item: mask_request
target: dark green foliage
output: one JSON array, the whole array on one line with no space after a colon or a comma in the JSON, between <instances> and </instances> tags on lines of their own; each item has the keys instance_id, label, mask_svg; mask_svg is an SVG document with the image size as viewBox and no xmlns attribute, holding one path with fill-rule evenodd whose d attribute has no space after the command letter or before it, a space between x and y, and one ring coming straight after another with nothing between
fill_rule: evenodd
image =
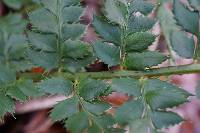
<instances>
[{"instance_id":1,"label":"dark green foliage","mask_svg":"<svg viewBox=\"0 0 200 133\"><path fill-rule=\"evenodd\" d=\"M178 106L186 102L188 97L192 95L189 93L171 84L164 81L161 81L157 79L149 79L147 80L140 80L140 85L141 83L140 90L141 92L139 99L131 100L121 106L116 110L115 117L118 122L122 124L122 125L127 124L129 125L131 132L133 129L133 131L137 129L138 132L145 132L145 133L149 130L153 132L160 128L166 128L172 125L180 123L183 119L178 115L174 113L166 111L167 108L171 108L177 106ZM154 127L153 127L151 123L153 123Z\"/></svg>"},{"instance_id":2,"label":"dark green foliage","mask_svg":"<svg viewBox=\"0 0 200 133\"><path fill-rule=\"evenodd\" d=\"M156 59L158 58L159 61L152 61L144 57L141 57L143 66L139 66L142 64L133 65L134 59L130 58L131 52L141 52L147 50L150 45L154 42L156 37L148 31L152 29L156 21L146 16L142 15L138 16L130 12L140 12L146 15L150 13L153 9L153 5L145 1L132 1L130 5L125 1L116 0L118 1L110 0L105 0L105 2L103 11L104 15L107 19L100 19L99 17L95 17L93 21L93 25L96 31L100 35L102 42L106 41L107 42L114 43L112 44L101 43L98 41L93 44L95 52L98 58L102 61L110 66L123 65L125 60L125 65L128 69L133 70L143 70L147 67L151 67L155 65L155 66L163 62L166 59L162 59L164 55L158 54L156 55ZM136 5L138 4L142 4L140 8ZM148 57L152 57L149 54ZM148 61L151 62L153 63L148 63ZM137 58L137 56L136 59L141 60Z\"/></svg>"},{"instance_id":3,"label":"dark green foliage","mask_svg":"<svg viewBox=\"0 0 200 133\"><path fill-rule=\"evenodd\" d=\"M188 58L194 57L193 56L194 53L195 47L194 43L195 45L194 39L193 37L189 38L185 32L179 31L175 31L172 33L171 40L172 45L173 43L173 47L174 51L176 51L180 54L178 55ZM180 47L179 45L181 44L182 46Z\"/></svg>"},{"instance_id":4,"label":"dark green foliage","mask_svg":"<svg viewBox=\"0 0 200 133\"><path fill-rule=\"evenodd\" d=\"M162 81L154 79L150 80L148 80L144 85L145 96L147 101L151 108L155 110L158 109L162 109L171 108L175 106L177 106L184 103L185 102L187 102L187 97L191 95L187 92L169 83ZM170 100L169 98L170 96Z\"/></svg>"},{"instance_id":5,"label":"dark green foliage","mask_svg":"<svg viewBox=\"0 0 200 133\"><path fill-rule=\"evenodd\" d=\"M143 110L144 110L144 106L141 100L133 100L131 101L130 101L126 103L117 109L115 116L116 120L121 124L122 124L133 121L134 120L142 118Z\"/></svg>"},{"instance_id":6,"label":"dark green foliage","mask_svg":"<svg viewBox=\"0 0 200 133\"><path fill-rule=\"evenodd\" d=\"M41 81L38 86L38 88L42 91L46 93L53 94L60 94L69 95L71 93L72 89L72 82L64 79L65 78L59 77L53 77L53 78Z\"/></svg>"},{"instance_id":7,"label":"dark green foliage","mask_svg":"<svg viewBox=\"0 0 200 133\"><path fill-rule=\"evenodd\" d=\"M0 104L0 118L2 118L7 112L12 113L14 112L14 101L9 97L5 96L5 94L1 92L0 95L1 99Z\"/></svg>"},{"instance_id":8,"label":"dark green foliage","mask_svg":"<svg viewBox=\"0 0 200 133\"><path fill-rule=\"evenodd\" d=\"M152 44L155 40L156 36L150 33L146 32L137 32L132 34L131 34L126 37L126 49L128 52L141 51L145 50L149 47L148 46L152 45Z\"/></svg>"},{"instance_id":9,"label":"dark green foliage","mask_svg":"<svg viewBox=\"0 0 200 133\"><path fill-rule=\"evenodd\" d=\"M169 10L164 7L164 4L161 4L158 9L158 13L157 18L159 19L166 41L167 41L170 52L173 50L179 55L185 58L193 58L194 54L195 43L193 38L188 36L185 32L185 31L198 35L199 23L199 16L197 12L189 10L189 8L184 5L178 0L174 0L173 9L174 17L173 14Z\"/></svg>"},{"instance_id":10,"label":"dark green foliage","mask_svg":"<svg viewBox=\"0 0 200 133\"><path fill-rule=\"evenodd\" d=\"M97 101L99 102L88 103L90 102L84 102L84 105L87 110L95 115L99 115L103 114L103 112L107 110L111 107L108 103Z\"/></svg>"},{"instance_id":11,"label":"dark green foliage","mask_svg":"<svg viewBox=\"0 0 200 133\"><path fill-rule=\"evenodd\" d=\"M128 23L128 27L126 28L128 28L128 32L132 33L139 32L144 32L150 30L154 25L156 21L153 20L145 16L130 16L130 19Z\"/></svg>"},{"instance_id":12,"label":"dark green foliage","mask_svg":"<svg viewBox=\"0 0 200 133\"><path fill-rule=\"evenodd\" d=\"M17 80L16 79L14 71L11 70L5 66L4 67L1 63L0 68L0 99L1 97L0 104L0 118L1 118L7 113L14 113L14 100L19 100L17 101L23 102L27 101L29 98L30 97L35 97L40 95L41 94L35 86L31 80L25 80L21 79Z\"/></svg>"},{"instance_id":13,"label":"dark green foliage","mask_svg":"<svg viewBox=\"0 0 200 133\"><path fill-rule=\"evenodd\" d=\"M107 23L107 21L102 19L102 18L95 16L94 15L93 26L94 26L96 31L105 41L113 43L120 45L121 37L121 31L118 25L115 24L115 25L111 23Z\"/></svg>"},{"instance_id":14,"label":"dark green foliage","mask_svg":"<svg viewBox=\"0 0 200 133\"><path fill-rule=\"evenodd\" d=\"M139 0L132 0L130 3L130 13L139 12L145 15L149 14L153 10L154 6L153 4L147 1Z\"/></svg>"},{"instance_id":15,"label":"dark green foliage","mask_svg":"<svg viewBox=\"0 0 200 133\"><path fill-rule=\"evenodd\" d=\"M66 128L68 128L71 132L76 133L80 133L84 131L89 125L89 120L87 114L84 112L78 112L80 113L76 114L71 117L66 121L66 126L65 124ZM77 124L78 123L80 124Z\"/></svg>"},{"instance_id":16,"label":"dark green foliage","mask_svg":"<svg viewBox=\"0 0 200 133\"><path fill-rule=\"evenodd\" d=\"M139 81L134 79L128 78L121 78L119 79L113 79L112 82L111 87L113 91L120 92L126 94L128 94L132 96L137 97L141 95L140 85Z\"/></svg>"},{"instance_id":17,"label":"dark green foliage","mask_svg":"<svg viewBox=\"0 0 200 133\"><path fill-rule=\"evenodd\" d=\"M146 68L149 68L153 66L157 66L157 65L162 63L163 62L167 59L164 55L158 52L152 52L148 51L150 52L135 53L137 52L128 54L125 60L125 65L128 69L143 70ZM138 61L139 59L139 63Z\"/></svg>"},{"instance_id":18,"label":"dark green foliage","mask_svg":"<svg viewBox=\"0 0 200 133\"><path fill-rule=\"evenodd\" d=\"M119 47L108 43L105 43L98 41L94 44L93 45L95 53L96 51L96 56L102 60L104 62L110 66L115 66L119 64L120 64L120 51Z\"/></svg>"},{"instance_id":19,"label":"dark green foliage","mask_svg":"<svg viewBox=\"0 0 200 133\"><path fill-rule=\"evenodd\" d=\"M51 119L55 122L63 122L68 131L75 133L125 133L124 127L128 127L130 132L145 133L157 133L162 129L179 123L184 120L177 114L168 110L188 102L188 98L191 94L168 82L156 79L156 76L162 76L174 74L190 73L191 70L182 71L177 66L177 70L168 68L161 69L157 66L168 59L172 59L174 51L180 56L186 58L193 58L195 52L195 58L199 59L199 46L195 47L194 37L199 42L199 19L200 3L196 0L189 0L190 7L182 3L178 0L174 0L173 7L173 12L167 10L164 4L173 0L162 0L155 5L146 0L104 0L102 8L99 16L95 15L92 24L99 39L91 44L81 41L87 26L80 23L80 19L83 14L84 9L81 5L80 0L3 0L7 5L15 10L22 10L26 4L34 2L38 4L37 8L28 13L28 17L31 27L27 29L27 21L23 19L21 15L15 14L11 14L0 18L0 118L3 118L6 114L15 112L14 101L26 102L31 97L35 97L47 95L65 95L66 99L57 103L50 112ZM164 55L158 51L147 50L154 42L158 36L151 33L153 27L157 21L160 23L162 32L168 45L170 56ZM106 102L104 98L113 92L126 94L129 98L123 105L115 107L115 112L112 116L108 111L113 106ZM85 72L85 67L94 62L96 58L109 66L109 72ZM31 72L33 67L41 67L46 71L36 74ZM157 20L148 16L155 9L157 16ZM187 67L199 72L198 65ZM198 99L200 90L198 86L196 91Z\"/></svg>"},{"instance_id":20,"label":"dark green foliage","mask_svg":"<svg viewBox=\"0 0 200 133\"><path fill-rule=\"evenodd\" d=\"M31 4L33 4L35 2L39 2L39 0L3 0L3 1L7 6L16 10L18 10L24 6Z\"/></svg>"},{"instance_id":21,"label":"dark green foliage","mask_svg":"<svg viewBox=\"0 0 200 133\"><path fill-rule=\"evenodd\" d=\"M197 34L199 29L199 24L198 22L199 18L199 14L196 12L194 12L190 11L186 6L185 8L183 4L180 4L182 3L178 0L174 0L174 8L173 6L175 18L177 19L178 24L180 24L185 30L190 32L194 34Z\"/></svg>"},{"instance_id":22,"label":"dark green foliage","mask_svg":"<svg viewBox=\"0 0 200 133\"><path fill-rule=\"evenodd\" d=\"M74 72L91 63L93 59L91 58L92 54L92 51L89 44L81 42L80 38L84 32L85 26L79 23L79 18L82 16L83 8L79 6L79 1L57 0L52 1L52 3L46 0L42 0L41 3L44 6L40 8L30 13L29 12L29 17L30 21L33 26L33 30L28 34L30 43L32 47L28 54L29 59L36 65L40 66L48 70L57 69L63 69ZM76 67L76 69L72 70L71 67ZM85 58L88 58L88 60L81 60ZM80 65L77 67L76 63Z\"/></svg>"},{"instance_id":23,"label":"dark green foliage","mask_svg":"<svg viewBox=\"0 0 200 133\"><path fill-rule=\"evenodd\" d=\"M67 99L58 103L59 104L56 104L51 112L50 117L51 117L53 121L59 121L64 119L68 119L66 118L70 117L75 114L78 113L78 99L76 97L72 97L74 98Z\"/></svg>"},{"instance_id":24,"label":"dark green foliage","mask_svg":"<svg viewBox=\"0 0 200 133\"><path fill-rule=\"evenodd\" d=\"M3 18L2 16L0 19L0 55L0 63L6 65L10 66L10 68L14 69L17 71L24 71L31 68L32 66L29 62L28 64L27 58L25 55L28 45L27 39L25 35L23 35L24 30L25 32L25 26L26 28L27 21L22 19L22 16L18 14L11 14Z\"/></svg>"},{"instance_id":25,"label":"dark green foliage","mask_svg":"<svg viewBox=\"0 0 200 133\"><path fill-rule=\"evenodd\" d=\"M132 121L130 125L130 132L134 132L137 131L137 133L149 133L147 132L155 133L151 126L151 124L149 120L147 119L137 119L139 120Z\"/></svg>"},{"instance_id":26,"label":"dark green foliage","mask_svg":"<svg viewBox=\"0 0 200 133\"><path fill-rule=\"evenodd\" d=\"M160 129L164 127L168 127L172 125L180 123L183 119L178 115L175 113L171 112L167 112L155 111L157 112L153 112L151 115L153 124L154 124L156 128Z\"/></svg>"},{"instance_id":27,"label":"dark green foliage","mask_svg":"<svg viewBox=\"0 0 200 133\"><path fill-rule=\"evenodd\" d=\"M104 82L100 80L95 80L86 78L82 78L84 79L81 79L77 87L79 95L85 99L87 101L91 101L95 99L105 92L106 91L108 87Z\"/></svg>"}]
</instances>

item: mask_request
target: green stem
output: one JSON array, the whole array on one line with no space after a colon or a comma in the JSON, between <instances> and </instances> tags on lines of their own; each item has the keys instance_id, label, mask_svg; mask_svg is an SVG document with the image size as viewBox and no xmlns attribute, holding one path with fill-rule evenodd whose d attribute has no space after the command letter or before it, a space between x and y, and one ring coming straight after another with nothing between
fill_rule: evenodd
<instances>
[{"instance_id":1,"label":"green stem","mask_svg":"<svg viewBox=\"0 0 200 133\"><path fill-rule=\"evenodd\" d=\"M61 1L56 1L58 2L57 5L58 19L57 17L58 21L57 19L58 23L58 35L57 46L59 62L58 61L59 73L63 72L62 71L62 44L61 46L62 42L62 27L61 16L60 12L61 13L60 3L59 2Z\"/></svg>"},{"instance_id":2,"label":"green stem","mask_svg":"<svg viewBox=\"0 0 200 133\"><path fill-rule=\"evenodd\" d=\"M145 96L144 87L145 79L143 78L140 79L141 89L141 95L142 93L141 97L142 103L143 101L144 108L143 113L144 111L142 118L147 118L148 116L148 110L147 112L148 108L148 107Z\"/></svg>"},{"instance_id":3,"label":"green stem","mask_svg":"<svg viewBox=\"0 0 200 133\"><path fill-rule=\"evenodd\" d=\"M125 55L125 41L124 41L126 30L125 32L126 28L122 26L121 28L122 32L121 36L121 40L120 53L120 70L124 69L123 68L124 59Z\"/></svg>"},{"instance_id":4,"label":"green stem","mask_svg":"<svg viewBox=\"0 0 200 133\"><path fill-rule=\"evenodd\" d=\"M77 77L86 77L96 79L108 79L124 77L130 77L135 78L148 77L146 78L162 76L176 75L187 74L196 73L200 73L200 64L189 64L191 65L175 66L168 67L162 68L158 68L145 71L130 71L126 70L120 71L114 71L96 72L81 72L73 74L64 72L61 74L59 74L60 76L61 75L65 78L71 80L77 79ZM37 74L23 73L19 75L20 77L29 78L31 78L30 77L34 79L42 77ZM50 77L58 75L58 74L58 73L55 73L51 75L45 75ZM34 77L35 76L37 77ZM38 82L38 79L37 80Z\"/></svg>"},{"instance_id":5,"label":"green stem","mask_svg":"<svg viewBox=\"0 0 200 133\"><path fill-rule=\"evenodd\" d=\"M193 65L176 66L168 67L164 68L154 69L146 71L118 71L108 72L110 71L102 72L89 72L77 73L74 75L72 75L71 76L71 78L75 76L76 77L78 77L83 76L92 78L97 79L109 79L113 78L128 77L138 78L143 77L151 77L164 76L180 74L200 73L200 64L191 64ZM66 79L69 75L67 74L63 74L66 75Z\"/></svg>"},{"instance_id":6,"label":"green stem","mask_svg":"<svg viewBox=\"0 0 200 133\"><path fill-rule=\"evenodd\" d=\"M197 35L197 47L195 51L195 59L199 59L200 57L200 20L199 23L199 29ZM200 16L200 11L199 13L199 18Z\"/></svg>"}]
</instances>

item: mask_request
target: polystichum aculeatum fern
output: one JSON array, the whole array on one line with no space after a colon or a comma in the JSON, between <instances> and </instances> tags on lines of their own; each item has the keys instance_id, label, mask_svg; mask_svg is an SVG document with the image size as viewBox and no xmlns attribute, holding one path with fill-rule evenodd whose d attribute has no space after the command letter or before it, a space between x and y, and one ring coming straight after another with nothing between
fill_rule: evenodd
<instances>
[{"instance_id":1,"label":"polystichum aculeatum fern","mask_svg":"<svg viewBox=\"0 0 200 133\"><path fill-rule=\"evenodd\" d=\"M93 133L121 133L126 131L128 125L129 133L152 133L161 132L161 129L180 123L183 119L176 113L169 111L169 108L176 107L188 101L188 97L193 95L166 81L161 81L157 76L166 76L176 74L195 73L200 71L200 64L195 64L180 66L163 68L155 67L169 59L173 62L174 56L174 52L181 57L199 59L199 44L196 48L194 38L195 36L199 43L199 19L200 3L196 0L189 0L189 4L184 4L177 0L173 0L173 10L171 11L166 8L165 4L170 1L159 0L156 5L144 0L104 0L100 15L95 15L93 19L92 24L99 39L91 44L81 41L87 27L79 22L84 10L79 0L41 0L37 9L28 13L28 19L31 25L31 30L25 30L27 22L20 15L14 14L9 15L0 19L0 82L0 117L2 118L7 113L14 113L14 99L24 103L31 97L37 97L43 95L52 95L61 94L71 98L58 102L51 111L50 116L54 122L58 121L62 121L67 129L73 133L80 133L84 132ZM157 37L151 31L156 22L159 22L164 36L168 45L169 55L165 55L157 51L149 51L148 48L154 42ZM115 112L112 116L108 111L112 106L101 98L108 95L113 92L118 92L126 94L131 98L121 106L117 107ZM111 67L118 66L119 70L100 72L87 72L84 68L95 61L97 59ZM41 67L45 69L45 73L41 76L35 75L28 71L33 67ZM156 18L153 19L148 16L153 10L157 13ZM199 89L197 89L197 97L199 97Z\"/></svg>"}]
</instances>

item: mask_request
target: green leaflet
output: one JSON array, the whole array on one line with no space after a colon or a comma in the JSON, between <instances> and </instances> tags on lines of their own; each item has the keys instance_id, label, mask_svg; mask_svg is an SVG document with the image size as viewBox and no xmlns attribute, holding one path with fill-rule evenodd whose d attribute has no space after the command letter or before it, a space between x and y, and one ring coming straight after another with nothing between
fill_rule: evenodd
<instances>
[{"instance_id":1,"label":"green leaflet","mask_svg":"<svg viewBox=\"0 0 200 133\"><path fill-rule=\"evenodd\" d=\"M106 133L123 133L124 130L111 127L115 124L115 121L111 115L104 115L102 116L95 116L91 117L90 115L90 120L93 122L91 127L90 125L88 128L88 133L93 133L91 132L95 130L95 133L98 132L103 133L101 132Z\"/></svg>"},{"instance_id":2,"label":"green leaflet","mask_svg":"<svg viewBox=\"0 0 200 133\"><path fill-rule=\"evenodd\" d=\"M146 32L138 32L131 34L127 36L125 40L126 40L126 51L130 52L135 51L142 51L147 49L148 47L148 46L152 45L152 44L155 40L156 36L150 33Z\"/></svg>"},{"instance_id":3,"label":"green leaflet","mask_svg":"<svg viewBox=\"0 0 200 133\"><path fill-rule=\"evenodd\" d=\"M129 10L131 10L129 12L131 13L136 12L140 12L145 15L146 15L152 12L152 11L154 7L155 6L151 3L147 1L141 0L134 0L130 2Z\"/></svg>"},{"instance_id":4,"label":"green leaflet","mask_svg":"<svg viewBox=\"0 0 200 133\"><path fill-rule=\"evenodd\" d=\"M64 41L70 39L74 40L80 38L82 34L83 34L85 30L85 26L81 24L65 24L63 25L62 34L63 38L62 38Z\"/></svg>"},{"instance_id":5,"label":"green leaflet","mask_svg":"<svg viewBox=\"0 0 200 133\"><path fill-rule=\"evenodd\" d=\"M81 70L81 68L90 64L91 64L91 62L95 60L94 56L93 55L93 51L91 45L81 41L77 40L73 41L74 40L67 40L62 44L63 62L64 66L63 64L64 69L65 69L71 72L75 72Z\"/></svg>"},{"instance_id":6,"label":"green leaflet","mask_svg":"<svg viewBox=\"0 0 200 133\"><path fill-rule=\"evenodd\" d=\"M1 97L0 104L0 120L6 113L10 112L8 113L14 113L14 107L15 109L14 105L14 101L10 98L11 97L5 96L5 94L0 91L0 99Z\"/></svg>"},{"instance_id":7,"label":"green leaflet","mask_svg":"<svg viewBox=\"0 0 200 133\"><path fill-rule=\"evenodd\" d=\"M100 126L103 131L109 130L109 128L110 128L116 123L112 115L107 114L105 115L99 116L95 116L93 119L94 123L97 123L95 124L100 125Z\"/></svg>"},{"instance_id":8,"label":"green leaflet","mask_svg":"<svg viewBox=\"0 0 200 133\"><path fill-rule=\"evenodd\" d=\"M55 53L48 53L44 52L40 51L42 52L38 52L31 50L30 49L27 53L29 59L33 64L44 68L48 70L50 70L54 68L57 68L58 66L58 55Z\"/></svg>"},{"instance_id":9,"label":"green leaflet","mask_svg":"<svg viewBox=\"0 0 200 133\"><path fill-rule=\"evenodd\" d=\"M88 115L84 112L80 112L74 115L68 119L67 119L65 123L65 127L71 131L73 133L81 133L89 126L89 122Z\"/></svg>"},{"instance_id":10,"label":"green leaflet","mask_svg":"<svg viewBox=\"0 0 200 133\"><path fill-rule=\"evenodd\" d=\"M191 94L179 88L178 87L166 82L155 79L153 79L145 82L144 86L145 96L147 101L151 108L155 110L158 109L162 109L171 108L175 106L177 106L184 103L188 101L187 99Z\"/></svg>"},{"instance_id":11,"label":"green leaflet","mask_svg":"<svg viewBox=\"0 0 200 133\"><path fill-rule=\"evenodd\" d=\"M106 13L106 17L112 22L114 22L123 26L126 24L126 19L127 9L126 5L125 5L121 2L117 0L106 0L104 4L105 8L104 6L104 9Z\"/></svg>"},{"instance_id":12,"label":"green leaflet","mask_svg":"<svg viewBox=\"0 0 200 133\"><path fill-rule=\"evenodd\" d=\"M16 77L14 72L5 66L1 64L0 65L0 84L5 84L16 80Z\"/></svg>"},{"instance_id":13,"label":"green leaflet","mask_svg":"<svg viewBox=\"0 0 200 133\"><path fill-rule=\"evenodd\" d=\"M60 0L60 3L61 8L64 7L76 5L80 4L80 0ZM58 0L58 1L59 1L59 0Z\"/></svg>"},{"instance_id":14,"label":"green leaflet","mask_svg":"<svg viewBox=\"0 0 200 133\"><path fill-rule=\"evenodd\" d=\"M0 28L3 32L6 38L4 38L6 41L8 36L9 38L9 34L18 34L24 32L25 28L27 24L27 21L22 18L22 15L18 14L9 14L9 15L2 17L0 17L1 18L0 21L1 28Z\"/></svg>"},{"instance_id":15,"label":"green leaflet","mask_svg":"<svg viewBox=\"0 0 200 133\"><path fill-rule=\"evenodd\" d=\"M8 7L19 10L21 7L27 4L29 4L33 1L35 0L3 0L3 1Z\"/></svg>"},{"instance_id":16,"label":"green leaflet","mask_svg":"<svg viewBox=\"0 0 200 133\"><path fill-rule=\"evenodd\" d=\"M26 61L25 53L27 49L28 45L26 38L24 35L14 34L16 35L12 34L14 35L10 35L10 37L6 41L2 52L4 52L2 58L3 56L2 60L0 60L4 64L10 64L10 68L17 70L15 71L20 71L20 68L17 67L17 65L15 65L14 61L18 60L23 65L22 63Z\"/></svg>"},{"instance_id":17,"label":"green leaflet","mask_svg":"<svg viewBox=\"0 0 200 133\"><path fill-rule=\"evenodd\" d=\"M130 53L126 56L125 61L125 67L126 67L131 70L144 70L145 68L149 68L153 66L157 66L157 65L162 63L163 62L167 59L164 55L158 52L152 52L148 51L150 52L136 53Z\"/></svg>"},{"instance_id":18,"label":"green leaflet","mask_svg":"<svg viewBox=\"0 0 200 133\"><path fill-rule=\"evenodd\" d=\"M28 59L27 60L23 60L19 61L15 60L14 62L14 60L10 62L10 68L14 68L15 70L23 72L27 70L29 70L33 67L32 63L29 62Z\"/></svg>"},{"instance_id":19,"label":"green leaflet","mask_svg":"<svg viewBox=\"0 0 200 133\"><path fill-rule=\"evenodd\" d=\"M24 58L24 52L25 52L27 47L28 47L26 39L27 38L23 35L11 35L8 39L4 48L4 52L6 57L12 60L17 60L21 58ZM16 45L13 45L14 44Z\"/></svg>"},{"instance_id":20,"label":"green leaflet","mask_svg":"<svg viewBox=\"0 0 200 133\"><path fill-rule=\"evenodd\" d=\"M106 41L109 42L114 43L118 45L120 45L121 41L121 30L118 25L115 25L111 23L107 23L106 21L99 17L95 16L94 15L94 19L92 25L94 26L95 30L100 36L102 38Z\"/></svg>"},{"instance_id":21,"label":"green leaflet","mask_svg":"<svg viewBox=\"0 0 200 133\"><path fill-rule=\"evenodd\" d=\"M110 66L115 66L119 64L120 62L120 51L119 47L116 46L112 44L106 43L99 41L97 41L97 42L93 44L93 46L96 56L105 63L109 65Z\"/></svg>"},{"instance_id":22,"label":"green leaflet","mask_svg":"<svg viewBox=\"0 0 200 133\"><path fill-rule=\"evenodd\" d=\"M140 96L141 94L140 84L138 80L129 78L122 78L118 79L112 79L111 88L114 92L115 91L122 93L128 94L133 96L136 97Z\"/></svg>"},{"instance_id":23,"label":"green leaflet","mask_svg":"<svg viewBox=\"0 0 200 133\"><path fill-rule=\"evenodd\" d=\"M58 15L58 7L61 11L64 7L74 6L79 4L80 2L80 0L41 0L41 2L44 6L45 8L49 10L56 15Z\"/></svg>"},{"instance_id":24,"label":"green leaflet","mask_svg":"<svg viewBox=\"0 0 200 133\"><path fill-rule=\"evenodd\" d=\"M21 79L14 82L16 83L12 86L7 87L6 90L7 88L6 93L6 95L8 95L13 98L21 102L26 102L30 97L34 97L41 96L42 93L40 92L39 91L35 86L31 80L21 80Z\"/></svg>"},{"instance_id":25,"label":"green leaflet","mask_svg":"<svg viewBox=\"0 0 200 133\"><path fill-rule=\"evenodd\" d=\"M36 49L38 49L44 51L52 52L56 51L57 48L56 47L57 39L55 35L51 34L45 34L30 32L28 32L28 38L32 46Z\"/></svg>"},{"instance_id":26,"label":"green leaflet","mask_svg":"<svg viewBox=\"0 0 200 133\"><path fill-rule=\"evenodd\" d=\"M82 68L89 65L90 63L91 65L91 62L95 61L95 58L93 56L89 55L90 56L86 56L82 59L76 59L76 60L68 58L65 58L63 62L64 62L64 67L63 65L64 69L65 69L70 72L74 73L78 71L82 70Z\"/></svg>"},{"instance_id":27,"label":"green leaflet","mask_svg":"<svg viewBox=\"0 0 200 133\"><path fill-rule=\"evenodd\" d=\"M89 126L88 133L95 133L93 132L98 133L102 133L101 129L97 126L99 125L93 124L90 128Z\"/></svg>"},{"instance_id":28,"label":"green leaflet","mask_svg":"<svg viewBox=\"0 0 200 133\"><path fill-rule=\"evenodd\" d=\"M4 3L10 7L16 9L20 9L22 5L24 0L3 0Z\"/></svg>"},{"instance_id":29,"label":"green leaflet","mask_svg":"<svg viewBox=\"0 0 200 133\"><path fill-rule=\"evenodd\" d=\"M174 14L176 19L177 19L178 24L182 26L185 30L190 32L194 34L198 34L199 26L199 14L197 12L193 12L191 11L182 4L181 3L179 0L174 0L173 9Z\"/></svg>"},{"instance_id":30,"label":"green leaflet","mask_svg":"<svg viewBox=\"0 0 200 133\"><path fill-rule=\"evenodd\" d=\"M76 41L68 40L64 42L63 45L62 50L64 51L62 51L64 56L67 58L79 59L82 58L83 60L83 58L91 55L92 51L92 49L89 44L79 41Z\"/></svg>"},{"instance_id":31,"label":"green leaflet","mask_svg":"<svg viewBox=\"0 0 200 133\"><path fill-rule=\"evenodd\" d=\"M70 94L72 90L72 82L61 77L54 77L50 79L44 80L38 84L38 88L42 91L50 94L61 94L66 95L66 96Z\"/></svg>"},{"instance_id":32,"label":"green leaflet","mask_svg":"<svg viewBox=\"0 0 200 133\"><path fill-rule=\"evenodd\" d=\"M71 131L73 133L83 133L83 132L88 130L90 131L89 133L93 130L95 130L95 133L97 132L112 133L119 133L114 131L117 131L121 129L118 129L118 130L111 127L115 124L115 122L112 116L110 115L95 116L91 115L86 112L81 111L81 112L78 113L68 118L65 122L65 127ZM93 125L90 125L91 123ZM118 132L121 133L123 132ZM89 123L90 121L90 124Z\"/></svg>"},{"instance_id":33,"label":"green leaflet","mask_svg":"<svg viewBox=\"0 0 200 133\"><path fill-rule=\"evenodd\" d=\"M185 32L181 31L174 31L171 36L171 42L173 45L173 50L179 55L186 58L192 58L194 54L195 46L194 38L193 37L189 38Z\"/></svg>"},{"instance_id":34,"label":"green leaflet","mask_svg":"<svg viewBox=\"0 0 200 133\"><path fill-rule=\"evenodd\" d=\"M30 13L29 12L29 17L30 21L34 28L43 32L47 32L54 33L58 34L58 29L57 20L56 16L47 10L43 8L36 10Z\"/></svg>"},{"instance_id":35,"label":"green leaflet","mask_svg":"<svg viewBox=\"0 0 200 133\"><path fill-rule=\"evenodd\" d=\"M27 98L32 97L37 97L42 95L42 94L38 89L37 87L36 89L36 87L32 80L26 80L21 79L17 80L16 86L18 90L19 89Z\"/></svg>"},{"instance_id":36,"label":"green leaflet","mask_svg":"<svg viewBox=\"0 0 200 133\"><path fill-rule=\"evenodd\" d=\"M101 102L88 103L90 102L85 102L83 103L85 108L90 112L96 115L100 115L104 113L104 112L110 108L112 107L107 103Z\"/></svg>"},{"instance_id":37,"label":"green leaflet","mask_svg":"<svg viewBox=\"0 0 200 133\"><path fill-rule=\"evenodd\" d=\"M157 129L165 128L179 123L184 120L178 115L176 113L170 112L155 111L154 113L153 111L151 115L152 121L154 125Z\"/></svg>"},{"instance_id":38,"label":"green leaflet","mask_svg":"<svg viewBox=\"0 0 200 133\"><path fill-rule=\"evenodd\" d=\"M147 132L153 133L152 130L152 128L150 124L151 124L149 120L145 119L138 119L140 120L135 120L130 123L130 132L133 133L149 133Z\"/></svg>"},{"instance_id":39,"label":"green leaflet","mask_svg":"<svg viewBox=\"0 0 200 133\"><path fill-rule=\"evenodd\" d=\"M141 118L143 113L144 107L144 106L141 100L132 100L124 104L118 108L117 109L115 113L115 117L116 121L120 123L121 124L128 123Z\"/></svg>"},{"instance_id":40,"label":"green leaflet","mask_svg":"<svg viewBox=\"0 0 200 133\"><path fill-rule=\"evenodd\" d=\"M131 33L140 32L144 32L150 30L154 25L156 21L145 16L133 16L135 15L131 16L129 21L128 24L128 31Z\"/></svg>"},{"instance_id":41,"label":"green leaflet","mask_svg":"<svg viewBox=\"0 0 200 133\"><path fill-rule=\"evenodd\" d=\"M63 21L62 19L63 22L61 23L71 23L78 22L80 18L81 14L82 15L83 10L84 9L79 6L71 6L69 7L65 7L63 10L63 12L65 12L62 17Z\"/></svg>"},{"instance_id":42,"label":"green leaflet","mask_svg":"<svg viewBox=\"0 0 200 133\"><path fill-rule=\"evenodd\" d=\"M16 71L23 71L28 69L31 67L27 67L23 69L18 67L18 64L16 64L16 61L21 62L19 63L23 66L27 64L28 63L23 63L27 61L25 54L26 51L28 46L27 40L25 35L21 34L24 32L26 25L27 24L25 20L23 20L21 15L17 14L10 14L10 15L3 17L0 18L0 59L0 63L8 65L10 68L15 70Z\"/></svg>"},{"instance_id":43,"label":"green leaflet","mask_svg":"<svg viewBox=\"0 0 200 133\"><path fill-rule=\"evenodd\" d=\"M89 79L87 79L85 78L81 79L77 87L78 88L78 92L81 97L87 101L92 101L98 97L106 91L108 86L102 81L100 80Z\"/></svg>"},{"instance_id":44,"label":"green leaflet","mask_svg":"<svg viewBox=\"0 0 200 133\"><path fill-rule=\"evenodd\" d=\"M57 14L58 7L57 3L58 5L58 0L40 0L40 3L42 3L46 9L50 10L52 13ZM59 1L60 1L61 0L59 0ZM63 4L63 6L64 6L64 5Z\"/></svg>"},{"instance_id":45,"label":"green leaflet","mask_svg":"<svg viewBox=\"0 0 200 133\"><path fill-rule=\"evenodd\" d=\"M21 102L25 102L27 99L26 95L18 88L16 87L17 88L13 87L12 87L8 88L8 89L6 94L12 98L17 100Z\"/></svg>"},{"instance_id":46,"label":"green leaflet","mask_svg":"<svg viewBox=\"0 0 200 133\"><path fill-rule=\"evenodd\" d=\"M67 119L67 118L72 116L77 113L78 113L78 108L79 104L78 103L78 99L75 97L71 97L73 98L67 99L65 100L60 102L54 106L55 107L51 110L50 117L51 117L53 121L59 121Z\"/></svg>"}]
</instances>

